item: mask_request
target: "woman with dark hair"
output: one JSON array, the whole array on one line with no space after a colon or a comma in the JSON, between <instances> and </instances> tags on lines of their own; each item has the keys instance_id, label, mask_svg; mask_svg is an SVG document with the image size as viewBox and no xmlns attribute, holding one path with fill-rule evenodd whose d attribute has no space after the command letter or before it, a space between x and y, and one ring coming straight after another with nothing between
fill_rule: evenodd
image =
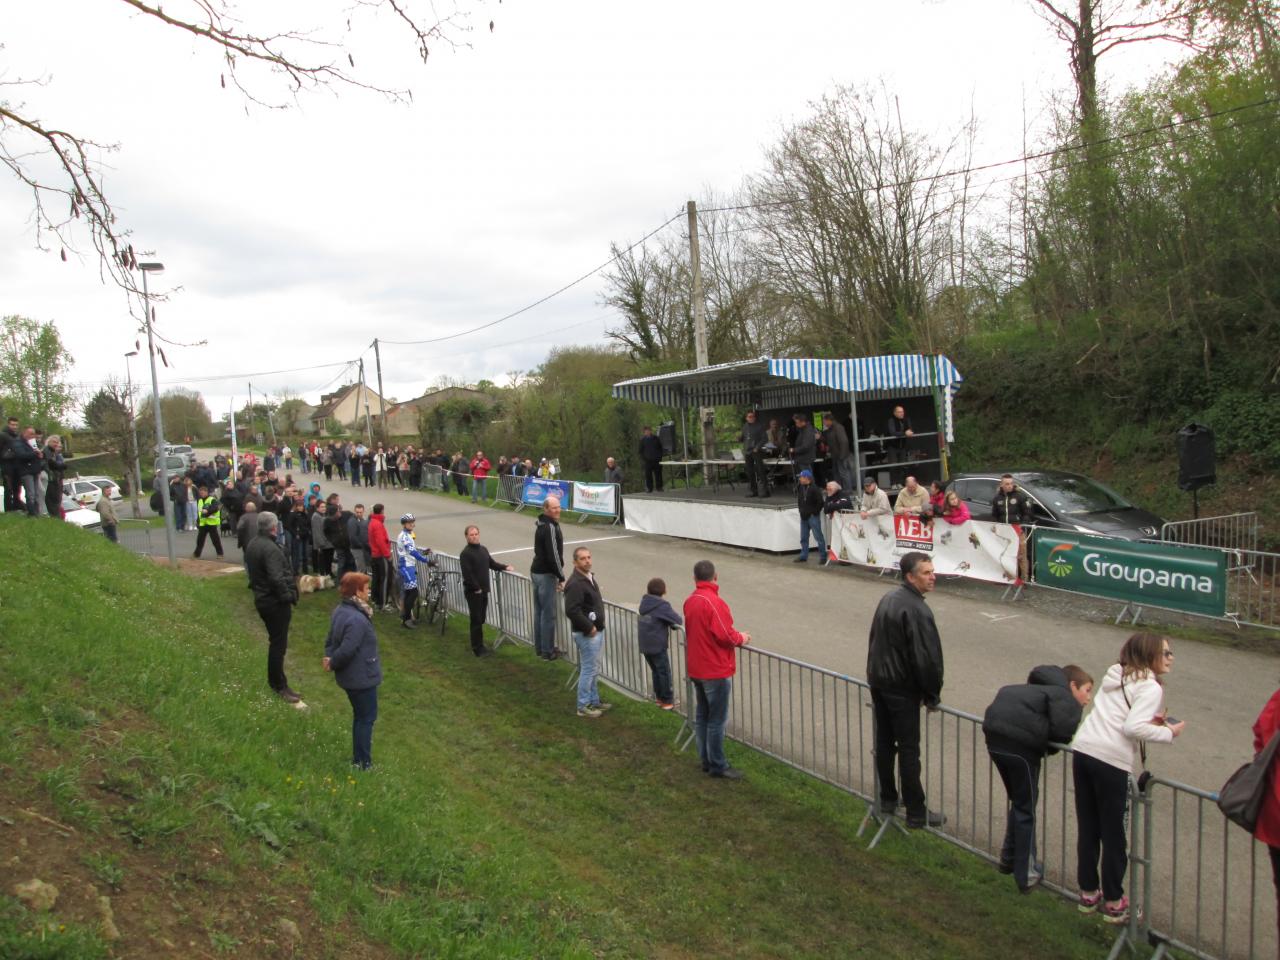
<instances>
[{"instance_id":1,"label":"woman with dark hair","mask_svg":"<svg viewBox=\"0 0 1280 960\"><path fill-rule=\"evenodd\" d=\"M1164 677L1172 667L1173 657L1168 638L1152 633L1134 633L1123 645L1118 662L1109 667L1094 700L1094 706L1072 741L1075 803L1078 826L1077 853L1077 879L1080 890L1079 910L1085 913L1099 911L1108 923L1127 923L1130 903L1122 888L1127 865L1125 826L1131 775L1138 775L1145 764L1147 742L1171 743L1182 731L1186 723L1172 720L1162 706ZM1099 852L1101 847L1101 882L1099 886Z\"/></svg>"},{"instance_id":2,"label":"woman with dark hair","mask_svg":"<svg viewBox=\"0 0 1280 960\"><path fill-rule=\"evenodd\" d=\"M353 767L366 770L372 766L371 747L372 730L377 717L377 691L382 678L376 633L371 623L370 590L370 576L349 571L341 579L338 590L342 599L331 615L331 626L325 642L325 656L322 662L323 668L334 673L337 684L346 691L353 710Z\"/></svg>"}]
</instances>

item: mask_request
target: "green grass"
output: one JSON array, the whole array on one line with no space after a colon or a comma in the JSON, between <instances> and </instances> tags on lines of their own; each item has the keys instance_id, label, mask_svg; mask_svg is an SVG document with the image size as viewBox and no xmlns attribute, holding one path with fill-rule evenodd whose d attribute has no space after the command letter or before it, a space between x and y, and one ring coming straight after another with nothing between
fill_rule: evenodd
<instances>
[{"instance_id":1,"label":"green grass","mask_svg":"<svg viewBox=\"0 0 1280 960\"><path fill-rule=\"evenodd\" d=\"M312 708L295 712L266 691L263 632L240 576L189 579L62 525L0 516L0 662L8 694L0 703L0 781L76 826L91 844L81 857L102 884L131 883L134 877L106 852L124 837L130 850L173 856L217 845L224 858L201 875L203 884L233 888L247 871L272 870L271 891L297 885L323 920L407 955L451 957L987 957L991 955L1095 958L1108 947L1108 932L1050 894L1022 897L990 867L930 835L890 836L871 854L854 838L864 804L745 749L729 747L748 779L738 784L710 780L671 746L679 718L614 695L620 706L599 722L575 718L563 664L547 665L520 648L477 662L456 626L444 639L382 629L385 676L374 740L375 772L354 775L348 770L350 706L319 664L333 593L305 596L294 617L287 671ZM42 921L0 903L0 946L21 941ZM208 919L207 951L235 956L245 934ZM34 956L96 957L97 941L69 926L78 947Z\"/></svg>"}]
</instances>

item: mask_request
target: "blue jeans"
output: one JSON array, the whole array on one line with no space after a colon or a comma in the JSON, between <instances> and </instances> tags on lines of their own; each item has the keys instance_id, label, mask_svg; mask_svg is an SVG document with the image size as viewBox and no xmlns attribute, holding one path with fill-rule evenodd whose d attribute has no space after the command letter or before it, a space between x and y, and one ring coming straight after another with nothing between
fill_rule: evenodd
<instances>
[{"instance_id":1,"label":"blue jeans","mask_svg":"<svg viewBox=\"0 0 1280 960\"><path fill-rule=\"evenodd\" d=\"M644 657L651 669L655 696L656 700L662 703L673 703L672 676L669 653L665 650L658 653L644 653Z\"/></svg>"},{"instance_id":2,"label":"blue jeans","mask_svg":"<svg viewBox=\"0 0 1280 960\"><path fill-rule=\"evenodd\" d=\"M801 519L800 535L801 539L801 559L807 560L809 553L810 531L815 536L819 552L822 558L827 558L827 549L822 530L821 515L820 514Z\"/></svg>"},{"instance_id":3,"label":"blue jeans","mask_svg":"<svg viewBox=\"0 0 1280 960\"><path fill-rule=\"evenodd\" d=\"M696 700L695 731L699 754L704 771L711 773L724 772L729 766L724 751L724 736L731 694L732 678L710 680L693 679Z\"/></svg>"},{"instance_id":4,"label":"blue jeans","mask_svg":"<svg viewBox=\"0 0 1280 960\"><path fill-rule=\"evenodd\" d=\"M483 478L478 477L472 479L471 488L471 500L474 504L478 499L487 501L487 478Z\"/></svg>"},{"instance_id":5,"label":"blue jeans","mask_svg":"<svg viewBox=\"0 0 1280 960\"><path fill-rule=\"evenodd\" d=\"M534 591L534 632L535 652L540 656L549 656L555 649L555 639L556 587L558 580L554 574L532 573L531 577Z\"/></svg>"},{"instance_id":6,"label":"blue jeans","mask_svg":"<svg viewBox=\"0 0 1280 960\"><path fill-rule=\"evenodd\" d=\"M580 658L580 669L578 681L577 702L578 710L600 702L597 682L600 656L604 640L604 630L598 630L594 636L574 631L572 635L578 649Z\"/></svg>"},{"instance_id":7,"label":"blue jeans","mask_svg":"<svg viewBox=\"0 0 1280 960\"><path fill-rule=\"evenodd\" d=\"M40 507L38 493L38 478L33 474L24 474L19 475L18 481L22 489L25 500L25 510L29 516L39 516Z\"/></svg>"},{"instance_id":8,"label":"blue jeans","mask_svg":"<svg viewBox=\"0 0 1280 960\"><path fill-rule=\"evenodd\" d=\"M371 744L373 727L377 717L377 699L378 687L375 686L360 690L346 690L347 695L352 706L353 714L352 734L353 738L353 765L362 769L367 769L372 765Z\"/></svg>"}]
</instances>

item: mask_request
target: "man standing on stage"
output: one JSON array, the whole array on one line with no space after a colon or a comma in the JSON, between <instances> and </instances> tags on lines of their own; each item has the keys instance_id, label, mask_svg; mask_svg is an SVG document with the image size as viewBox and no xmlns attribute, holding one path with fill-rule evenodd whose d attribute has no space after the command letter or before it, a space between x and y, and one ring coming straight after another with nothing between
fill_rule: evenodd
<instances>
[{"instance_id":1,"label":"man standing on stage","mask_svg":"<svg viewBox=\"0 0 1280 960\"><path fill-rule=\"evenodd\" d=\"M799 413L793 416L796 432L795 438L791 446L791 457L796 474L806 470L812 471L813 466L817 453L817 433L809 423L807 414Z\"/></svg>"},{"instance_id":2,"label":"man standing on stage","mask_svg":"<svg viewBox=\"0 0 1280 960\"><path fill-rule=\"evenodd\" d=\"M768 440L767 432L763 424L758 421L757 411L751 410L746 413L741 436L748 480L750 488L749 497L771 497L767 469L764 463L764 448Z\"/></svg>"},{"instance_id":3,"label":"man standing on stage","mask_svg":"<svg viewBox=\"0 0 1280 960\"><path fill-rule=\"evenodd\" d=\"M663 492L663 478L660 465L664 452L660 439L654 435L651 427L645 426L642 431L642 437L639 444L639 454L644 468L644 483L646 492L652 493L655 489L659 492Z\"/></svg>"},{"instance_id":4,"label":"man standing on stage","mask_svg":"<svg viewBox=\"0 0 1280 960\"><path fill-rule=\"evenodd\" d=\"M822 432L831 462L833 474L829 479L835 479L843 490L852 490L854 485L854 471L849 437L842 424L836 421L831 413L823 415L824 428Z\"/></svg>"},{"instance_id":5,"label":"man standing on stage","mask_svg":"<svg viewBox=\"0 0 1280 960\"><path fill-rule=\"evenodd\" d=\"M713 562L701 559L694 566L695 589L683 605L686 635L686 672L693 684L696 700L695 733L703 771L713 777L733 780L742 779L741 771L729 765L724 753L724 733L728 715L733 676L736 672L736 648L751 643L750 635L735 629L729 605L719 596L718 580Z\"/></svg>"},{"instance_id":6,"label":"man standing on stage","mask_svg":"<svg viewBox=\"0 0 1280 960\"><path fill-rule=\"evenodd\" d=\"M936 579L932 562L926 554L913 551L904 555L899 563L904 583L881 598L873 617L870 633L867 670L875 721L874 746L881 812L891 816L899 805L898 775L901 779L901 801L906 805L906 825L914 829L945 824L945 815L929 811L921 781L920 744L920 706L935 710L939 705L943 679L943 653L934 617L924 598L934 588Z\"/></svg>"}]
</instances>

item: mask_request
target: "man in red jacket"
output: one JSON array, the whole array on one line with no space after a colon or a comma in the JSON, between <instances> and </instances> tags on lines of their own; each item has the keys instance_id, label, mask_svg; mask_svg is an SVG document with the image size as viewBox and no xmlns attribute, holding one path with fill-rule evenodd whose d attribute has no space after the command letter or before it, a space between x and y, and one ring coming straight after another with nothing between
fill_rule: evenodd
<instances>
[{"instance_id":1,"label":"man in red jacket","mask_svg":"<svg viewBox=\"0 0 1280 960\"><path fill-rule=\"evenodd\" d=\"M714 566L709 560L700 560L694 566L695 589L683 605L686 635L687 672L694 686L697 704L695 722L696 737L703 770L713 777L736 780L742 777L742 772L729 766L724 753L724 734L730 702L732 679L736 671L736 647L750 643L750 635L734 629L732 614L727 604L719 595L718 580Z\"/></svg>"},{"instance_id":2,"label":"man in red jacket","mask_svg":"<svg viewBox=\"0 0 1280 960\"><path fill-rule=\"evenodd\" d=\"M391 549L389 537L385 527L384 504L374 504L367 531L372 577L372 596L375 609L395 609L394 605L389 603L388 592L390 584L391 562Z\"/></svg>"}]
</instances>

